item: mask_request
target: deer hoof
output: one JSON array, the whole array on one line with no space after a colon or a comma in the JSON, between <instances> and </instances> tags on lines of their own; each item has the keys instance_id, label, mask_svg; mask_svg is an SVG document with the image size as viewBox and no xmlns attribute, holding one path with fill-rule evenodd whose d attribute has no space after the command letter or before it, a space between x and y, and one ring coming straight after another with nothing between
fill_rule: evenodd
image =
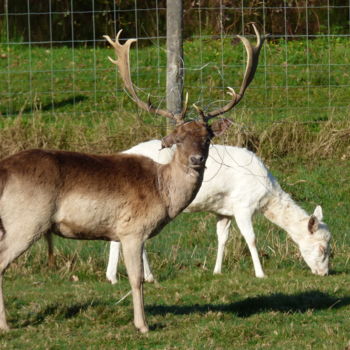
<instances>
[{"instance_id":1,"label":"deer hoof","mask_svg":"<svg viewBox=\"0 0 350 350\"><path fill-rule=\"evenodd\" d=\"M115 277L111 277L111 278L107 276L107 280L113 285L117 283L117 279Z\"/></svg>"},{"instance_id":2,"label":"deer hoof","mask_svg":"<svg viewBox=\"0 0 350 350\"><path fill-rule=\"evenodd\" d=\"M0 325L0 333L4 332L8 332L10 329L8 325L7 324L4 324Z\"/></svg>"},{"instance_id":3,"label":"deer hoof","mask_svg":"<svg viewBox=\"0 0 350 350\"><path fill-rule=\"evenodd\" d=\"M144 282L153 283L154 283L155 280L153 275L151 274L147 276L145 276L144 280L146 281Z\"/></svg>"},{"instance_id":4,"label":"deer hoof","mask_svg":"<svg viewBox=\"0 0 350 350\"><path fill-rule=\"evenodd\" d=\"M148 326L141 326L143 327L138 327L138 330L143 334L147 333L149 330Z\"/></svg>"}]
</instances>

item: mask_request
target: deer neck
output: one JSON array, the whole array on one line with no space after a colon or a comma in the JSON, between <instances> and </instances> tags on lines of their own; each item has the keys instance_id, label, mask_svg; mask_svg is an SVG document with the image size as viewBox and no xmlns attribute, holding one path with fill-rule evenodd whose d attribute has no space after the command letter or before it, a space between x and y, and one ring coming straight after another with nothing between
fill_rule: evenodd
<instances>
[{"instance_id":1,"label":"deer neck","mask_svg":"<svg viewBox=\"0 0 350 350\"><path fill-rule=\"evenodd\" d=\"M290 235L294 242L298 243L302 238L302 233L307 224L307 221L309 217L307 213L294 202L288 194L284 192L280 189L277 193L273 193L270 195L266 204L263 208L263 213L269 220L283 229Z\"/></svg>"},{"instance_id":2,"label":"deer neck","mask_svg":"<svg viewBox=\"0 0 350 350\"><path fill-rule=\"evenodd\" d=\"M176 150L171 162L165 165L160 165L158 173L158 182L160 194L167 207L169 217L172 218L176 216L189 205L196 195L202 183L204 170L204 164L201 168L193 169L183 162L179 156L178 150Z\"/></svg>"}]
</instances>

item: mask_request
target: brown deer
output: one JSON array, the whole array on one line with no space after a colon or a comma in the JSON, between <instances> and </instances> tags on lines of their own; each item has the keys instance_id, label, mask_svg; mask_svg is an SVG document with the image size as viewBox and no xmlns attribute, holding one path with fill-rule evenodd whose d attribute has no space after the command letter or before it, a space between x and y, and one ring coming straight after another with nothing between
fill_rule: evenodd
<instances>
[{"instance_id":1,"label":"brown deer","mask_svg":"<svg viewBox=\"0 0 350 350\"><path fill-rule=\"evenodd\" d=\"M136 40L128 39L124 45L119 44L119 33L114 43L108 36L104 36L114 48L118 59L111 62L116 63L126 88L138 106L146 110L176 121L177 125L172 133L162 139L162 147L170 147L176 143L177 149L171 162L165 165L159 164L146 157L126 154L99 155L53 150L27 150L13 155L0 161L0 329L8 329L2 293L2 275L12 261L24 252L39 238L50 231L67 238L117 241L121 242L133 297L135 327L142 332L148 331L144 313L142 284L143 266L141 257L144 243L147 239L159 233L164 226L175 217L192 201L199 189L201 184L210 141L213 137L222 133L232 124L228 119L220 119L209 125L209 120L233 108L241 99L247 87L253 78L258 62L259 52L263 41L254 26L258 40L257 46L253 48L247 39L240 37L247 51L247 65L242 86L238 95L230 88L231 101L223 107L207 114L197 107L201 120L185 122L187 102L181 112L176 114L153 107L150 101L146 103L140 100L135 91L130 75L129 51L131 44Z\"/></svg>"}]
</instances>

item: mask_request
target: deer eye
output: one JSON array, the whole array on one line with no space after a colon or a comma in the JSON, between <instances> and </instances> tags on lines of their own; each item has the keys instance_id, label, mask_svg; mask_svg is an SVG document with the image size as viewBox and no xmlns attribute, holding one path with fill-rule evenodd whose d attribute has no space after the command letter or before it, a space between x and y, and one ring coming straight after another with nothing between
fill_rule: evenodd
<instances>
[{"instance_id":1,"label":"deer eye","mask_svg":"<svg viewBox=\"0 0 350 350\"><path fill-rule=\"evenodd\" d=\"M175 140L176 144L178 144L182 143L182 139L180 137L176 137Z\"/></svg>"}]
</instances>

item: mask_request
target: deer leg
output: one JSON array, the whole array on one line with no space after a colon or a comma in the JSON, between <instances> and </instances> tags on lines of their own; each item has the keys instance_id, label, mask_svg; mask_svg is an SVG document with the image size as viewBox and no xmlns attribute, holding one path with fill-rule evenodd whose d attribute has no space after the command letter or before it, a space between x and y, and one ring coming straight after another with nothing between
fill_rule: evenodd
<instances>
[{"instance_id":1,"label":"deer leg","mask_svg":"<svg viewBox=\"0 0 350 350\"><path fill-rule=\"evenodd\" d=\"M3 272L4 271L0 272L0 331L5 331L9 329L9 327L6 320L5 309L2 289L3 291L2 284L3 276Z\"/></svg>"},{"instance_id":2,"label":"deer leg","mask_svg":"<svg viewBox=\"0 0 350 350\"><path fill-rule=\"evenodd\" d=\"M48 265L51 269L52 268L55 266L55 257L53 251L53 239L52 234L48 232L44 236L47 243L48 249Z\"/></svg>"},{"instance_id":3,"label":"deer leg","mask_svg":"<svg viewBox=\"0 0 350 350\"><path fill-rule=\"evenodd\" d=\"M108 264L106 272L106 277L112 284L116 284L117 282L117 271L119 258L120 250L120 242L116 242L112 241L111 243L110 241L110 247Z\"/></svg>"},{"instance_id":4,"label":"deer leg","mask_svg":"<svg viewBox=\"0 0 350 350\"><path fill-rule=\"evenodd\" d=\"M255 235L252 224L252 217L251 213L246 211L242 211L235 215L237 225L247 244L252 258L256 277L261 278L265 277L260 260L258 254L256 246L256 240Z\"/></svg>"},{"instance_id":5,"label":"deer leg","mask_svg":"<svg viewBox=\"0 0 350 350\"><path fill-rule=\"evenodd\" d=\"M6 233L5 239L0 242L0 330L8 330L9 328L6 320L5 309L2 284L4 272L11 263L14 260L29 248L34 242L34 240L30 240L24 239L23 235L18 235L18 237L11 237L10 233L8 230ZM29 235L24 237L30 237Z\"/></svg>"},{"instance_id":6,"label":"deer leg","mask_svg":"<svg viewBox=\"0 0 350 350\"><path fill-rule=\"evenodd\" d=\"M215 266L214 269L214 274L220 274L222 269L222 265L224 254L224 249L228 238L230 225L231 223L231 218L229 217L221 216L217 216L217 230L216 230L218 241L218 248Z\"/></svg>"},{"instance_id":7,"label":"deer leg","mask_svg":"<svg viewBox=\"0 0 350 350\"><path fill-rule=\"evenodd\" d=\"M108 264L106 272L106 276L107 280L111 282L112 284L116 284L117 282L117 271L119 259L120 249L120 243L118 242L113 242L113 240L110 244L110 248ZM150 283L154 282L154 277L150 268L146 251L144 248L143 251L142 256L144 268L144 279L145 281Z\"/></svg>"},{"instance_id":8,"label":"deer leg","mask_svg":"<svg viewBox=\"0 0 350 350\"><path fill-rule=\"evenodd\" d=\"M126 237L121 243L122 245L125 263L128 274L129 280L132 290L134 313L134 324L137 329L142 333L148 332L148 327L145 320L144 308L142 278L143 280L143 268L142 259L143 241L135 239L130 239L130 237Z\"/></svg>"},{"instance_id":9,"label":"deer leg","mask_svg":"<svg viewBox=\"0 0 350 350\"><path fill-rule=\"evenodd\" d=\"M146 282L153 283L154 281L154 277L150 268L150 266L148 260L147 253L144 247L142 255L143 262L144 278L144 279Z\"/></svg>"}]
</instances>

